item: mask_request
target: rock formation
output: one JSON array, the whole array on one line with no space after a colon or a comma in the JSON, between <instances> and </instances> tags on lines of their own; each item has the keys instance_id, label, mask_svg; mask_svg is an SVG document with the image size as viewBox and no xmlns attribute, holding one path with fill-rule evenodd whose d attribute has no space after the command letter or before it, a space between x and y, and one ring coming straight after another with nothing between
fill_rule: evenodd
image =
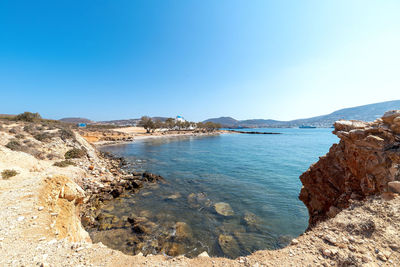
<instances>
[{"instance_id":1,"label":"rock formation","mask_svg":"<svg viewBox=\"0 0 400 267\"><path fill-rule=\"evenodd\" d=\"M336 121L334 133L340 138L340 142L332 146L327 154L300 176L303 186L299 197L307 207L309 212L309 228L319 221L334 216L341 210L348 207L352 199L360 200L370 195L380 194L390 192L396 192L400 178L400 110L386 112L383 117L373 122L351 121Z\"/></svg>"}]
</instances>

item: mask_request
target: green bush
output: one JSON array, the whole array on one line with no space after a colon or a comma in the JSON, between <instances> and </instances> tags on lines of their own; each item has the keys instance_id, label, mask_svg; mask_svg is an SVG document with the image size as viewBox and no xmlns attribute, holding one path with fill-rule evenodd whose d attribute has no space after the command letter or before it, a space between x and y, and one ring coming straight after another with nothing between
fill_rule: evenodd
<instances>
[{"instance_id":1,"label":"green bush","mask_svg":"<svg viewBox=\"0 0 400 267\"><path fill-rule=\"evenodd\" d=\"M73 130L67 129L60 129L59 134L60 134L60 138L64 141L68 140L69 139L73 139L75 136L73 132L71 131Z\"/></svg>"},{"instance_id":2,"label":"green bush","mask_svg":"<svg viewBox=\"0 0 400 267\"><path fill-rule=\"evenodd\" d=\"M23 129L24 131L29 133L33 132L34 128L33 130L33 125L27 124L29 125L25 125Z\"/></svg>"},{"instance_id":3,"label":"green bush","mask_svg":"<svg viewBox=\"0 0 400 267\"><path fill-rule=\"evenodd\" d=\"M23 112L25 113L20 114L15 117L16 120L21 121L32 122L36 121L41 120L41 117L39 113Z\"/></svg>"},{"instance_id":4,"label":"green bush","mask_svg":"<svg viewBox=\"0 0 400 267\"><path fill-rule=\"evenodd\" d=\"M85 156L86 156L86 151L82 149L81 149L74 148L66 152L64 156L65 156L65 160L66 159L81 158Z\"/></svg>"},{"instance_id":5,"label":"green bush","mask_svg":"<svg viewBox=\"0 0 400 267\"><path fill-rule=\"evenodd\" d=\"M47 133L37 133L39 134L35 134L33 137L37 140L43 142L48 141L52 138L51 134Z\"/></svg>"},{"instance_id":6,"label":"green bush","mask_svg":"<svg viewBox=\"0 0 400 267\"><path fill-rule=\"evenodd\" d=\"M62 161L56 162L52 165L59 167L66 167L70 165L74 166L77 165L73 162L69 160L66 160Z\"/></svg>"},{"instance_id":7,"label":"green bush","mask_svg":"<svg viewBox=\"0 0 400 267\"><path fill-rule=\"evenodd\" d=\"M15 138L19 139L23 139L26 137L22 134L18 134L14 136L16 137Z\"/></svg>"},{"instance_id":8,"label":"green bush","mask_svg":"<svg viewBox=\"0 0 400 267\"><path fill-rule=\"evenodd\" d=\"M17 175L18 173L18 172L14 170L7 169L1 172L2 179L8 179L12 177Z\"/></svg>"},{"instance_id":9,"label":"green bush","mask_svg":"<svg viewBox=\"0 0 400 267\"><path fill-rule=\"evenodd\" d=\"M5 146L10 149L14 151L21 151L22 149L22 145L16 140L10 140L12 141L8 142Z\"/></svg>"}]
</instances>

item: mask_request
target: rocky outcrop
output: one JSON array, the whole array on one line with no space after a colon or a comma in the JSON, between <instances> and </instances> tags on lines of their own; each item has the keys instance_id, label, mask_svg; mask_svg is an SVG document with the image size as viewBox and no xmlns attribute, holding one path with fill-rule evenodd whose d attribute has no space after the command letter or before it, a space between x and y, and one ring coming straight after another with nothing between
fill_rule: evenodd
<instances>
[{"instance_id":1,"label":"rocky outcrop","mask_svg":"<svg viewBox=\"0 0 400 267\"><path fill-rule=\"evenodd\" d=\"M340 138L340 142L332 146L327 154L322 157L305 172L300 177L303 186L299 197L307 207L309 212L309 228L319 221L334 216L341 210L349 206L352 199L361 200L367 196L389 192L395 192L397 183L400 179L400 110L386 112L383 117L373 122L351 121L336 121L334 133Z\"/></svg>"},{"instance_id":2,"label":"rocky outcrop","mask_svg":"<svg viewBox=\"0 0 400 267\"><path fill-rule=\"evenodd\" d=\"M47 208L51 214L51 221L50 228L53 228L58 238L65 238L70 241L75 242L87 241L90 242L90 238L87 232L83 229L79 215L80 209L80 205L85 197L85 193L79 185L78 185L69 178L64 176L48 177L44 182L44 186L41 193L41 201Z\"/></svg>"}]
</instances>

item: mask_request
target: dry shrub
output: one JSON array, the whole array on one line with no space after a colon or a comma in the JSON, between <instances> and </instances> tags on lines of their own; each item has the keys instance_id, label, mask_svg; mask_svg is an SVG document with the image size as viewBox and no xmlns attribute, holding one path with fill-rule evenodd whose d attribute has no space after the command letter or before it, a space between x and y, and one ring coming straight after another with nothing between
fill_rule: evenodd
<instances>
[{"instance_id":1,"label":"dry shrub","mask_svg":"<svg viewBox=\"0 0 400 267\"><path fill-rule=\"evenodd\" d=\"M23 146L20 144L18 140L16 140L14 139L10 141L4 146L14 151L23 151Z\"/></svg>"},{"instance_id":2,"label":"dry shrub","mask_svg":"<svg viewBox=\"0 0 400 267\"><path fill-rule=\"evenodd\" d=\"M47 133L38 133L33 136L36 140L43 142L49 142L53 136L51 134Z\"/></svg>"},{"instance_id":3,"label":"dry shrub","mask_svg":"<svg viewBox=\"0 0 400 267\"><path fill-rule=\"evenodd\" d=\"M56 162L52 165L59 167L66 167L72 165L72 166L76 166L77 165L73 162L69 160L65 160L63 161Z\"/></svg>"},{"instance_id":4,"label":"dry shrub","mask_svg":"<svg viewBox=\"0 0 400 267\"><path fill-rule=\"evenodd\" d=\"M65 156L65 160L66 159L81 158L87 155L86 151L82 149L80 149L74 148L66 152L64 156Z\"/></svg>"},{"instance_id":5,"label":"dry shrub","mask_svg":"<svg viewBox=\"0 0 400 267\"><path fill-rule=\"evenodd\" d=\"M17 171L9 169L7 169L1 172L2 179L10 179L12 177L17 175L18 173Z\"/></svg>"}]
</instances>

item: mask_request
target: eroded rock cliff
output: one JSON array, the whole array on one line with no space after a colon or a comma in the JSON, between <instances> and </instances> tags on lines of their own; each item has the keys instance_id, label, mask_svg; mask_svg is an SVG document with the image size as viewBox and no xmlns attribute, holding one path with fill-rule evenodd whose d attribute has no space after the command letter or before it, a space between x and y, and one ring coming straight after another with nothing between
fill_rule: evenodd
<instances>
[{"instance_id":1,"label":"eroded rock cliff","mask_svg":"<svg viewBox=\"0 0 400 267\"><path fill-rule=\"evenodd\" d=\"M400 191L400 110L386 112L383 117L373 122L351 121L337 121L333 133L340 137L340 142L332 146L327 154L309 168L300 178L303 184L299 197L307 207L309 212L309 228L317 222L334 216L341 210L348 207L352 199L359 200L371 195Z\"/></svg>"}]
</instances>

